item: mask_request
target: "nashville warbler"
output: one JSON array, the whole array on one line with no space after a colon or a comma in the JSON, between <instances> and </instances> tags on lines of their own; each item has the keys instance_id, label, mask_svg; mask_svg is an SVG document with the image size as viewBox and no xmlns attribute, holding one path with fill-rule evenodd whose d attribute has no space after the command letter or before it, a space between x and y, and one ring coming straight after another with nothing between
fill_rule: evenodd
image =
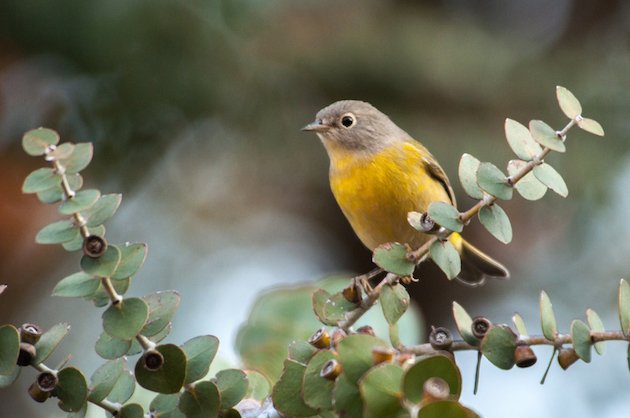
<instances>
[{"instance_id":1,"label":"nashville warbler","mask_svg":"<svg viewBox=\"0 0 630 418\"><path fill-rule=\"evenodd\" d=\"M341 209L359 238L368 249L373 250L379 245L390 242L406 243L417 249L429 239L428 235L413 228L407 221L407 214L412 211L425 213L432 202L443 201L456 206L455 196L447 176L436 160L426 148L398 126L387 116L368 103L360 101L344 100L331 104L318 112L315 121L305 126L302 130L315 132L323 143L330 159L329 179L332 191ZM452 233L449 239L461 256L462 268L458 278L463 283L474 286L483 284L486 278L509 278L509 272L505 267L470 244L457 233Z\"/></svg>"}]
</instances>

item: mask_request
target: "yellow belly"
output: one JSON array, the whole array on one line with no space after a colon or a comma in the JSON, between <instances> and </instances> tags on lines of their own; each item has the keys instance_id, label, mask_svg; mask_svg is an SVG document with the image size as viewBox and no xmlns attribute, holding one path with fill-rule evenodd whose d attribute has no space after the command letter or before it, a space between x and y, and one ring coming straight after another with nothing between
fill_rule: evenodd
<instances>
[{"instance_id":1,"label":"yellow belly","mask_svg":"<svg viewBox=\"0 0 630 418\"><path fill-rule=\"evenodd\" d=\"M404 142L390 147L373 156L358 156L348 153L331 157L330 184L336 200L358 236L367 247L372 250L378 245L388 242L396 242L407 243L416 249L427 240L428 236L413 229L407 222L407 215L409 211L425 212L432 201L450 201L448 194L440 182L428 173L422 160L426 151L418 144Z\"/></svg>"}]
</instances>

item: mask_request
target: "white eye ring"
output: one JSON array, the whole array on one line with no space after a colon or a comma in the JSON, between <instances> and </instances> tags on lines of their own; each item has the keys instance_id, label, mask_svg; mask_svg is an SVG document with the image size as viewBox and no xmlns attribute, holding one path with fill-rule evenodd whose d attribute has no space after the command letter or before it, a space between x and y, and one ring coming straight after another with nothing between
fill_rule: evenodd
<instances>
[{"instance_id":1,"label":"white eye ring","mask_svg":"<svg viewBox=\"0 0 630 418\"><path fill-rule=\"evenodd\" d=\"M352 127L356 124L356 118L354 114L349 112L349 113L344 114L340 119L340 123L344 128L348 129Z\"/></svg>"}]
</instances>

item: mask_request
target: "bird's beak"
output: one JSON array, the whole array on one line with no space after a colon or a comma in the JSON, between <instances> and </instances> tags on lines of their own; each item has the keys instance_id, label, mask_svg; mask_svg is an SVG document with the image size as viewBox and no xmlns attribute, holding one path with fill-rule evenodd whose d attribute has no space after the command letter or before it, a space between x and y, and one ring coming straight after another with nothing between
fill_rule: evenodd
<instances>
[{"instance_id":1,"label":"bird's beak","mask_svg":"<svg viewBox=\"0 0 630 418\"><path fill-rule=\"evenodd\" d=\"M317 120L305 126L301 129L302 131L317 132L321 132L325 131L329 129L329 125L323 124L321 120Z\"/></svg>"}]
</instances>

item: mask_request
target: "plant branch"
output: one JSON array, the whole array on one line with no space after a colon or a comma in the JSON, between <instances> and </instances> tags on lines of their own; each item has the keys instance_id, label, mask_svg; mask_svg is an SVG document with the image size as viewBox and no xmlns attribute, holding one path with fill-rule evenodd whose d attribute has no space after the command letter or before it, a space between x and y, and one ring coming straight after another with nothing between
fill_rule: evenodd
<instances>
[{"instance_id":1,"label":"plant branch","mask_svg":"<svg viewBox=\"0 0 630 418\"><path fill-rule=\"evenodd\" d=\"M392 284L398 280L398 276L392 273L388 273L365 297L357 308L347 313L345 319L338 323L338 327L346 331L364 314L375 304L379 297L382 290L385 285Z\"/></svg>"}]
</instances>

